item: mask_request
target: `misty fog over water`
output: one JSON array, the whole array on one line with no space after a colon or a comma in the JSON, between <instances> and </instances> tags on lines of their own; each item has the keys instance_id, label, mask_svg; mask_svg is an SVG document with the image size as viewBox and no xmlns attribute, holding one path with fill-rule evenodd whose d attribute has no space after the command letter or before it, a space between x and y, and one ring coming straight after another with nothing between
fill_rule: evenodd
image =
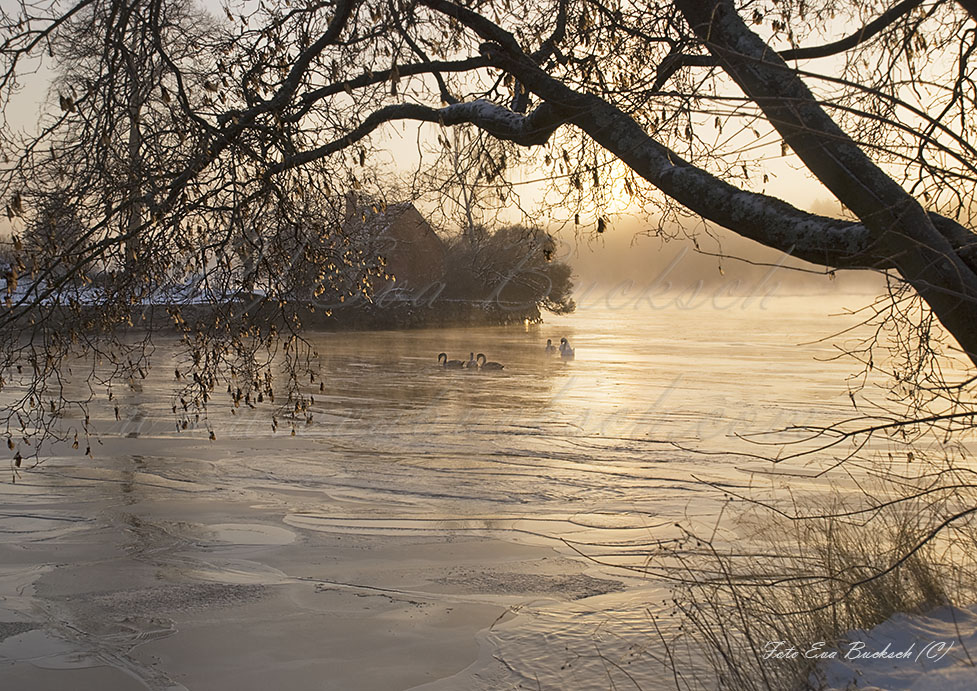
<instances>
[{"instance_id":1,"label":"misty fog over water","mask_svg":"<svg viewBox=\"0 0 977 691\"><path fill-rule=\"evenodd\" d=\"M879 276L863 272L840 271L831 276L824 270L720 229L709 235L699 232L695 243L677 229L672 229L673 239L665 240L652 233L658 224L625 217L613 230L600 235L591 232L561 233L560 259L573 266L578 302L584 305L599 301L610 293L611 299L641 301L643 296L670 295L697 306L726 295L750 296L822 294L877 293L885 284Z\"/></svg>"}]
</instances>

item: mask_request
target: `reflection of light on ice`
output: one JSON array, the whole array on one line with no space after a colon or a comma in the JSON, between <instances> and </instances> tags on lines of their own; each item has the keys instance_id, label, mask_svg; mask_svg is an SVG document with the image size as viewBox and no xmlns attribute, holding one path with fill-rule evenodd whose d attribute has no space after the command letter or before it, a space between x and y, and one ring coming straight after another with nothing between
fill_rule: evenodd
<instances>
[{"instance_id":1,"label":"reflection of light on ice","mask_svg":"<svg viewBox=\"0 0 977 691\"><path fill-rule=\"evenodd\" d=\"M605 691L610 688L638 688L652 690L675 688L667 668L665 654L654 628L657 623L664 635L672 635L674 625L661 620L653 623L651 610L669 595L667 589L654 585L643 585L574 601L533 600L509 609L507 615L478 635L480 659L455 676L415 688L410 691L451 691L462 688L483 691L504 688L572 689L576 691Z\"/></svg>"},{"instance_id":2,"label":"reflection of light on ice","mask_svg":"<svg viewBox=\"0 0 977 691\"><path fill-rule=\"evenodd\" d=\"M233 524L209 524L204 527L205 532L212 534L215 541L219 543L226 543L234 545L283 545L293 543L296 537L295 532L276 526L257 524L249 524L235 523Z\"/></svg>"},{"instance_id":3,"label":"reflection of light on ice","mask_svg":"<svg viewBox=\"0 0 977 691\"><path fill-rule=\"evenodd\" d=\"M299 642L348 637L367 648L414 629L390 627L389 610L378 608L377 592L390 597L382 606L432 623L415 658L425 669L444 662L445 641L470 643L477 634L481 658L465 671L424 689L484 691L516 686L575 689L609 689L608 669L620 664L647 691L673 687L654 628L675 627L654 576L614 567L641 567L678 531L675 522L699 521L710 527L722 503L722 489L742 493L759 486L740 470L750 462L731 455L736 434L800 421L816 423L848 411L847 364L814 359L833 352L815 339L845 326L820 316L839 307L818 301L769 303L765 311L585 311L523 328L450 328L413 331L309 334L321 356L323 389L310 384L316 424L298 426L296 436L272 432L270 407L231 411L216 397L206 420L218 433L210 443L203 428L174 432L171 380L177 350L162 342L156 350L153 369L139 390L120 390L111 404L94 403L91 417L105 440L92 459L70 454L48 458L37 472L37 484L0 485L0 547L24 540L77 548L54 557L38 551L36 559L70 561L45 587L72 596L63 620L120 633L110 618L145 612L137 637L163 630L147 618L170 617L178 603L192 603L201 627L223 619L216 607L268 598L278 610L263 624L283 634L264 638L268 654L293 667L303 658ZM435 367L433 355L487 351L506 364L505 376L458 376ZM166 675L193 671L193 646L211 634L187 626L167 640ZM76 650L113 656L109 664L138 678L155 679L122 653L135 639L128 635L77 643ZM588 356L572 365L544 355L543 344L564 334ZM10 608L12 591L47 575L9 572L0 566L0 596ZM234 610L236 632L261 632L262 619L251 606ZM246 654L233 648L209 653L208 666L238 669ZM793 491L817 491L820 480L790 478ZM355 613L350 629L336 633L335 613ZM615 688L634 688L621 671L611 671ZM692 454L672 442L715 452ZM359 673L350 671L348 688L358 688ZM458 627L439 639L443 621ZM293 617L308 628L293 630Z\"/></svg>"},{"instance_id":4,"label":"reflection of light on ice","mask_svg":"<svg viewBox=\"0 0 977 691\"><path fill-rule=\"evenodd\" d=\"M652 534L651 530L665 526L652 522L644 515L557 514L526 516L479 515L430 517L406 516L383 518L325 515L306 512L286 515L283 520L288 525L302 529L338 534L402 536L432 536L445 539L456 539L460 537L484 537L540 546L556 547L562 551L580 549L597 558L609 559L617 564L639 567L644 564L648 554L658 543L662 533Z\"/></svg>"},{"instance_id":5,"label":"reflection of light on ice","mask_svg":"<svg viewBox=\"0 0 977 691\"><path fill-rule=\"evenodd\" d=\"M74 669L98 666L104 664L91 655L83 655L69 642L49 635L42 630L34 629L5 639L0 642L0 659L26 661L37 667L45 669Z\"/></svg>"}]
</instances>

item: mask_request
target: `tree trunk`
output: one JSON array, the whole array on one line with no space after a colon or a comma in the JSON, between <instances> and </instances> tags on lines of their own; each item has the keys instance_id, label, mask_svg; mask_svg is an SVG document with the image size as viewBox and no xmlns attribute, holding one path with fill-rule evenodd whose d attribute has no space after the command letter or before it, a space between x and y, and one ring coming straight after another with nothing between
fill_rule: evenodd
<instances>
[{"instance_id":1,"label":"tree trunk","mask_svg":"<svg viewBox=\"0 0 977 691\"><path fill-rule=\"evenodd\" d=\"M125 232L125 267L128 273L134 272L139 257L139 236L143 222L143 211L141 179L142 170L140 149L141 145L140 125L141 107L140 81L141 77L130 52L126 52L126 63L129 81L128 111L129 125L127 148L127 191L130 202Z\"/></svg>"},{"instance_id":2,"label":"tree trunk","mask_svg":"<svg viewBox=\"0 0 977 691\"><path fill-rule=\"evenodd\" d=\"M936 227L928 214L902 187L876 166L824 111L798 75L747 26L729 0L675 0L694 31L750 99L754 101L807 167L843 204L854 212L871 233L871 253L895 267L926 301L947 330L956 338L973 362L977 365L977 275Z\"/></svg>"}]
</instances>

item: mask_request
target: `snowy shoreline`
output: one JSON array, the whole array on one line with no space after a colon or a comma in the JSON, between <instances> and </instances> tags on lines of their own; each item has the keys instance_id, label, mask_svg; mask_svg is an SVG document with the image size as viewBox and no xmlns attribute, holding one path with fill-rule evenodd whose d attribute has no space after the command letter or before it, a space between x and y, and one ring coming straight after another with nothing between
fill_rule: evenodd
<instances>
[{"instance_id":1,"label":"snowy shoreline","mask_svg":"<svg viewBox=\"0 0 977 691\"><path fill-rule=\"evenodd\" d=\"M977 677L973 656L977 656L977 604L966 608L943 606L921 615L897 614L872 629L851 631L843 637L844 641L837 649L823 652L836 654L819 664L809 681L813 687L827 691L844 691L848 689L901 691L908 690L939 689L943 691L967 691L975 688Z\"/></svg>"}]
</instances>

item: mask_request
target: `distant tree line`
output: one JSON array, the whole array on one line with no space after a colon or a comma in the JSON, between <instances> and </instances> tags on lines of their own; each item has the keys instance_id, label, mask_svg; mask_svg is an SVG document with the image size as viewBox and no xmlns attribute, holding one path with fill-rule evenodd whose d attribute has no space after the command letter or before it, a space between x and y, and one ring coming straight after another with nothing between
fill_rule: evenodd
<instances>
[{"instance_id":1,"label":"distant tree line","mask_svg":"<svg viewBox=\"0 0 977 691\"><path fill-rule=\"evenodd\" d=\"M478 226L452 240L448 247L445 278L445 297L493 306L503 309L522 310L526 319L539 320L541 308L560 315L574 311L575 304L571 296L573 285L570 265L555 259L556 243L552 237L540 229L512 224L493 231L483 226Z\"/></svg>"}]
</instances>

